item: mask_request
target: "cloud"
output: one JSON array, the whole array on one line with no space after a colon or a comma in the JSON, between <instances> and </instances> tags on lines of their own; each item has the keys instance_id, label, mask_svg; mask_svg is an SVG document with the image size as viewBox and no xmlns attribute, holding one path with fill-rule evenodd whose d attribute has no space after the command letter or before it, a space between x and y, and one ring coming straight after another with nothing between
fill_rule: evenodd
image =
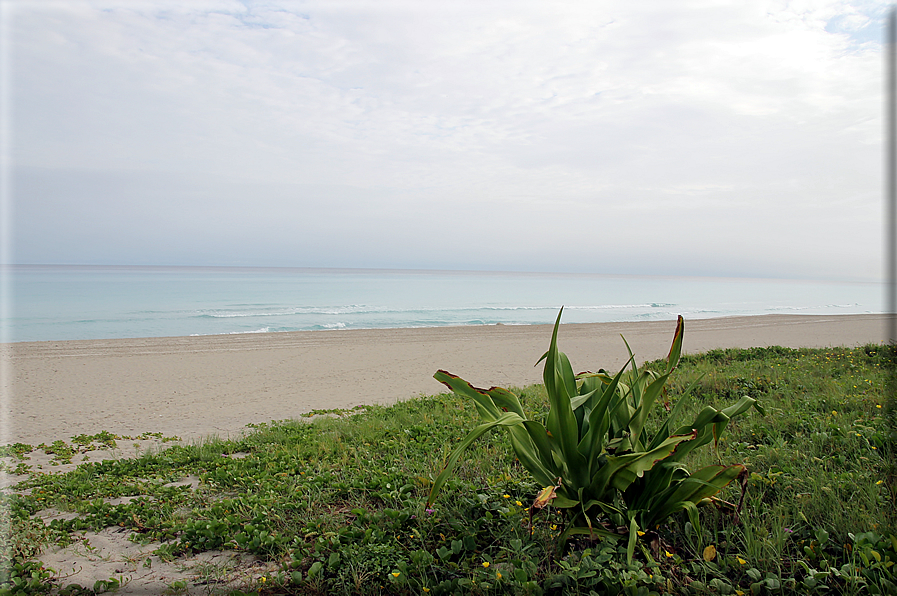
<instances>
[{"instance_id":1,"label":"cloud","mask_svg":"<svg viewBox=\"0 0 897 596\"><path fill-rule=\"evenodd\" d=\"M880 20L886 4L870 2L621 2L581 3L240 2L15 4L12 25L12 89L17 228L16 259L20 262L104 262L413 267L876 278L880 274L881 91ZM108 228L84 221L103 212Z\"/></svg>"}]
</instances>

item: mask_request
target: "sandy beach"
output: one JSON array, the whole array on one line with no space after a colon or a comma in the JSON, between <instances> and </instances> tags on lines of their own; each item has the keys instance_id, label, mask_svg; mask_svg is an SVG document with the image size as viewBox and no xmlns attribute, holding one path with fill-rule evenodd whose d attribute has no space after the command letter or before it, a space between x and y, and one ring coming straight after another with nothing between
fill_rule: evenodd
<instances>
[{"instance_id":1,"label":"sandy beach","mask_svg":"<svg viewBox=\"0 0 897 596\"><path fill-rule=\"evenodd\" d=\"M106 431L126 436L155 431L193 441L213 434L225 438L240 434L248 424L298 417L314 409L343 408L366 404L388 404L422 394L440 393L442 386L431 377L438 368L446 369L480 386L521 386L540 381L541 369L533 366L548 346L552 326L501 326L327 331L140 339L19 343L3 345L5 419L0 443L22 442L33 444ZM806 316L774 315L686 321L684 348L688 354L716 348L764 346L812 347L853 346L884 341L885 315ZM627 358L621 334L626 336L639 362L665 357L676 324L672 321L656 322L580 324L562 325L558 345L568 354L576 370L618 369Z\"/></svg>"},{"instance_id":2,"label":"sandy beach","mask_svg":"<svg viewBox=\"0 0 897 596\"><path fill-rule=\"evenodd\" d=\"M501 385L519 386L540 381L541 367L533 367L550 341L551 325L304 332L117 340L19 343L1 345L4 386L4 443L22 442L34 445L103 431L132 436L154 431L192 441L212 435L237 436L248 424L298 417L314 409L343 408L366 404L387 404L419 395L439 393L443 388L431 376L442 367L482 386ZM277 571L280 563L233 551L204 551L168 561L153 553L159 544L130 541L131 530L112 525L97 532L83 532L71 546L47 546L39 560L62 575L61 582L93 586L98 580L122 579L120 594L160 594L176 582L206 590L205 570L216 569L215 579L237 588ZM883 341L886 315L849 315L845 316L761 316L686 321L684 350L693 353L716 348L779 345L793 347L853 346ZM621 367L628 355L619 334L624 334L641 362L666 356L676 322L565 324L560 331L560 347L569 355L576 370ZM121 442L116 449L81 452L76 463L58 463L41 449L29 453L28 464L44 473L72 471L80 462L132 456L135 452L165 447L158 438ZM77 514L48 507L34 515L44 520L67 519ZM0 472L0 490L28 477ZM190 475L167 485L198 487L200 478ZM135 497L125 496L106 501L118 505Z\"/></svg>"}]
</instances>

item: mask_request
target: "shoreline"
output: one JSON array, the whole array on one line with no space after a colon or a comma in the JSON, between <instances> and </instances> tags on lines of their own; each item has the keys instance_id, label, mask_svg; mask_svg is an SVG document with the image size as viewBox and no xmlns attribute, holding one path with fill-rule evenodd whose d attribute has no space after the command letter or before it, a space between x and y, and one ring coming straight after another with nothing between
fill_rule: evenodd
<instances>
[{"instance_id":1,"label":"shoreline","mask_svg":"<svg viewBox=\"0 0 897 596\"><path fill-rule=\"evenodd\" d=\"M401 327L335 327L300 329L284 331L235 331L215 333L193 333L186 335L141 336L76 339L37 339L0 341L0 350L27 344L31 345L88 342L137 342L145 340L169 341L186 339L235 337L246 336L269 336L310 333L369 332L411 330L435 330L461 328L516 327L553 327L553 323L518 323L495 322L491 323L424 325ZM716 316L685 318L687 322L701 321L774 317L801 318L881 317L885 317L888 313L868 312L860 313L829 313L825 314L811 313L796 313L728 314ZM581 325L631 325L675 323L676 316L665 319L608 321L581 323L566 323L562 321L562 327Z\"/></svg>"},{"instance_id":2,"label":"shoreline","mask_svg":"<svg viewBox=\"0 0 897 596\"><path fill-rule=\"evenodd\" d=\"M157 431L191 441L210 436L234 437L246 430L246 424L293 418L315 409L351 408L357 405L389 404L423 394L438 394L444 388L431 377L438 368L446 369L480 386L523 386L541 381L541 367L533 367L550 342L551 325L485 325L468 326L302 331L151 338L17 342L0 344L4 373L3 406L5 422L0 444L47 442L106 431L125 436ZM795 347L854 346L884 341L886 314L855 315L755 315L686 320L683 353L695 353L717 348L782 346ZM561 325L558 342L577 370L619 369L628 356L620 334L630 343L638 363L665 357L675 328L675 320L613 323L570 323Z\"/></svg>"}]
</instances>

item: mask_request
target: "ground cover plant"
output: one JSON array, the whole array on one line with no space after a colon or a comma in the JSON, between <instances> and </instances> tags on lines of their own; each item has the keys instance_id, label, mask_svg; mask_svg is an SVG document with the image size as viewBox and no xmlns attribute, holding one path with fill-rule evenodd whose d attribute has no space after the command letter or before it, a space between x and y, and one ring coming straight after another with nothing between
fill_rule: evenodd
<instances>
[{"instance_id":1,"label":"ground cover plant","mask_svg":"<svg viewBox=\"0 0 897 596\"><path fill-rule=\"evenodd\" d=\"M746 465L745 494L740 516L725 507L701 507L698 527L680 512L638 537L629 563L626 540L577 536L565 544L561 537L566 516L551 506L533 512L532 499L544 487L520 464L505 433L487 432L470 447L434 503L426 506L432 484L451 452L480 420L471 401L448 394L338 413L342 416L256 425L243 439L172 447L129 459L77 462L77 468L54 475L29 466L34 447L19 445L4 448L8 470L25 473L24 480L2 496L5 526L0 594L111 592L128 582L127 573L85 586L71 586L64 569L49 570L39 560L41 551L56 545L77 544L103 528L119 528L166 560L183 561L190 555L220 548L257 556L267 564L237 587L217 579L236 570L203 568L195 578L162 587L169 594L820 594L895 594L895 491L885 390L889 363L887 349L873 345L861 348L720 350L681 357L676 374L665 382L671 409L693 385L679 416L692 421L704 407L724 408L746 396L763 404L766 416L752 410L730 421L716 449L693 450L683 461L692 470L720 462ZM543 385L514 390L527 418L546 423L549 401ZM716 496L737 503L742 487L733 482ZM76 440L48 445L57 455L79 450ZM669 363L661 360L641 367L662 375ZM38 514L52 509L69 514L44 522ZM187 477L199 479L193 485L176 482Z\"/></svg>"}]
</instances>

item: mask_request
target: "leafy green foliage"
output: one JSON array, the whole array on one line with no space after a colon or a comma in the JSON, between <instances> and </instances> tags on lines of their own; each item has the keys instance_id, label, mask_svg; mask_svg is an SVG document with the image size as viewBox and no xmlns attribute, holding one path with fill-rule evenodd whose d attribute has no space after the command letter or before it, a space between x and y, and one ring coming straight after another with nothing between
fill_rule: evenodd
<instances>
[{"instance_id":1,"label":"leafy green foliage","mask_svg":"<svg viewBox=\"0 0 897 596\"><path fill-rule=\"evenodd\" d=\"M663 374L638 368L630 349L630 369L624 368L613 377L604 372L575 375L567 356L558 350L557 337L563 308L558 316L546 354L543 378L549 404L546 423L528 419L517 396L503 388L480 389L445 371L438 371L434 377L459 395L473 400L482 422L454 450L434 482L427 502L432 503L464 453L474 441L493 428L506 428L518 460L544 489L544 498L534 502L534 509L550 504L570 512L571 524L563 536L582 534L617 537L616 526L626 527L629 535L628 553L631 561L636 535L642 529L652 528L679 511L687 510L697 526L696 505L704 503L746 470L741 464L707 466L690 475L683 461L690 452L720 438L730 419L754 407L761 411L755 399L745 396L726 409L705 406L689 424L676 426L690 390L686 390L659 429L652 434L648 428L649 415L664 391L664 385L679 363L685 322L680 316Z\"/></svg>"}]
</instances>

